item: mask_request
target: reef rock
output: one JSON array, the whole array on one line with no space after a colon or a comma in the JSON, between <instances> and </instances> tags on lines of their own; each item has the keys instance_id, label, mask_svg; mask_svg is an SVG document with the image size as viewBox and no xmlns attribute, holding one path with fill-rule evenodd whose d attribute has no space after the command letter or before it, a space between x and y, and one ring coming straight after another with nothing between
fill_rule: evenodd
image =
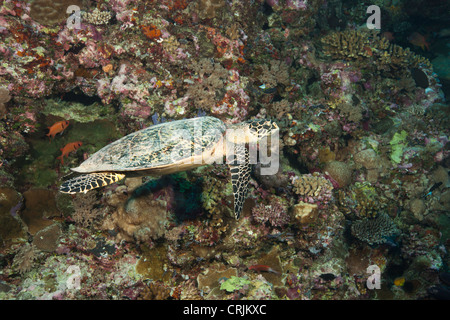
<instances>
[{"instance_id":1,"label":"reef rock","mask_svg":"<svg viewBox=\"0 0 450 320\"><path fill-rule=\"evenodd\" d=\"M318 208L317 204L313 204L302 202L299 203L293 206L293 213L294 217L299 223L303 225L311 223L315 221L318 215Z\"/></svg>"}]
</instances>

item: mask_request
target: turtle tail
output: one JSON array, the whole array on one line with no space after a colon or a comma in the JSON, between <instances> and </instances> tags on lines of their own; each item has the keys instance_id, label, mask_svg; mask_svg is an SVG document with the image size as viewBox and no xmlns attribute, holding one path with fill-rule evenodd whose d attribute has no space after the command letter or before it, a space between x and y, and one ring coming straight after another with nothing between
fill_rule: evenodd
<instances>
[{"instance_id":1,"label":"turtle tail","mask_svg":"<svg viewBox=\"0 0 450 320\"><path fill-rule=\"evenodd\" d=\"M68 180L63 182L60 188L60 192L72 194L81 192L85 193L93 189L105 186L116 182L121 180L125 178L125 174L112 172L101 172L99 173L90 173L81 175Z\"/></svg>"}]
</instances>

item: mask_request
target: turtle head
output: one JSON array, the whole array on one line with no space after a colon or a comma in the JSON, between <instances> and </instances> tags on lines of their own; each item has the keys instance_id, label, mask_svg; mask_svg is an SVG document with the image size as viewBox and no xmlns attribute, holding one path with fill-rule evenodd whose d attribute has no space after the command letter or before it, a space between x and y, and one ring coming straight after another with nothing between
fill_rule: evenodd
<instances>
[{"instance_id":1,"label":"turtle head","mask_svg":"<svg viewBox=\"0 0 450 320\"><path fill-rule=\"evenodd\" d=\"M227 135L227 141L235 143L243 143L258 142L261 138L272 135L274 133L279 130L278 125L274 121L263 119L255 119L228 126Z\"/></svg>"},{"instance_id":2,"label":"turtle head","mask_svg":"<svg viewBox=\"0 0 450 320\"><path fill-rule=\"evenodd\" d=\"M258 141L262 138L271 135L274 133L279 130L279 128L275 121L264 119L256 119L254 120L250 120L246 122L246 123L248 127L248 132L252 141L252 139Z\"/></svg>"}]
</instances>

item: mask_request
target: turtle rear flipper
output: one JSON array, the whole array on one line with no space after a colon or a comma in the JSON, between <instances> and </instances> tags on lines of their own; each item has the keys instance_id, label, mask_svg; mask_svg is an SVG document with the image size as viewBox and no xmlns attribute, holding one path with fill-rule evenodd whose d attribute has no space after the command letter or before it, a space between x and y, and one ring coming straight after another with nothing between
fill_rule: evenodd
<instances>
[{"instance_id":1,"label":"turtle rear flipper","mask_svg":"<svg viewBox=\"0 0 450 320\"><path fill-rule=\"evenodd\" d=\"M235 218L239 219L241 213L245 202L248 190L248 186L250 175L249 150L243 145L236 145L236 150L235 160L229 163L230 170L231 174L231 180L233 189L234 199L234 206Z\"/></svg>"},{"instance_id":2,"label":"turtle rear flipper","mask_svg":"<svg viewBox=\"0 0 450 320\"><path fill-rule=\"evenodd\" d=\"M125 174L118 173L112 172L101 172L99 173L90 173L81 175L68 180L63 183L60 187L60 192L72 194L81 192L85 193L93 189L105 186L116 182L125 178Z\"/></svg>"}]
</instances>

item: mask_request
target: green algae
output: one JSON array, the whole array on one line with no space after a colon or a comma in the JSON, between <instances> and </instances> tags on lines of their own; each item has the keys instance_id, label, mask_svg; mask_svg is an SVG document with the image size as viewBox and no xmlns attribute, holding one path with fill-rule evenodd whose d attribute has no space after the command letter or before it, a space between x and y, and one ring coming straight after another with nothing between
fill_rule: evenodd
<instances>
[{"instance_id":1,"label":"green algae","mask_svg":"<svg viewBox=\"0 0 450 320\"><path fill-rule=\"evenodd\" d=\"M396 132L393 137L389 143L391 146L391 154L390 156L392 161L397 164L401 162L402 157L404 149L407 146L404 144L404 140L405 142L407 136L407 132L403 130L400 133Z\"/></svg>"},{"instance_id":2,"label":"green algae","mask_svg":"<svg viewBox=\"0 0 450 320\"><path fill-rule=\"evenodd\" d=\"M243 289L245 286L249 286L252 282L245 277L241 277L231 276L232 277L228 279L223 282L220 287L221 290L225 290L228 292L232 292Z\"/></svg>"}]
</instances>

